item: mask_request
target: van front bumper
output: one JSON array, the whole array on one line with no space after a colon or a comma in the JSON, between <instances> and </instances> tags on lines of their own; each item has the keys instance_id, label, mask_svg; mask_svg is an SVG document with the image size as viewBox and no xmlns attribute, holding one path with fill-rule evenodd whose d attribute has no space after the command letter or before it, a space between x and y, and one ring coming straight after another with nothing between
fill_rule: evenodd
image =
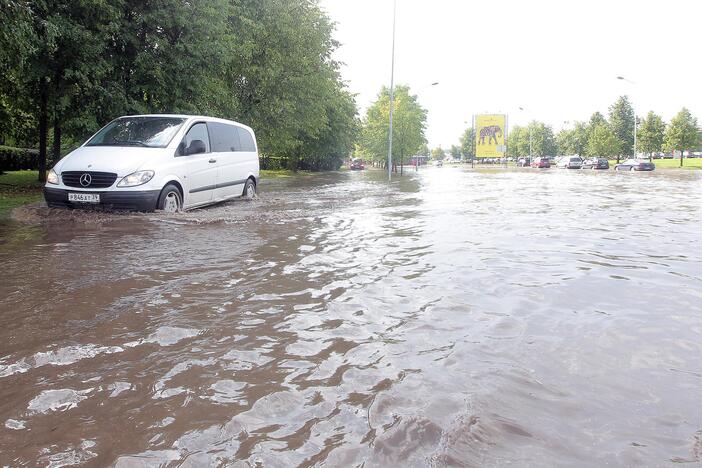
<instances>
[{"instance_id":1,"label":"van front bumper","mask_svg":"<svg viewBox=\"0 0 702 468\"><path fill-rule=\"evenodd\" d=\"M44 197L48 206L54 208L72 208L93 209L97 208L123 211L154 211L157 207L160 190L141 191L80 191L57 188L44 187ZM100 198L100 203L89 203L73 202L68 200L68 196L69 192L87 194L99 194Z\"/></svg>"}]
</instances>

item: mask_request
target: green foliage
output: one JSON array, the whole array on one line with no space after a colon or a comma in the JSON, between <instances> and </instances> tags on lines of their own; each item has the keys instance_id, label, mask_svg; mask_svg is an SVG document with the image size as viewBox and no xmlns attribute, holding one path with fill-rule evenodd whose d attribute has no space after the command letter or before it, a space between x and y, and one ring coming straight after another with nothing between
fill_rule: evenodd
<instances>
[{"instance_id":1,"label":"green foliage","mask_svg":"<svg viewBox=\"0 0 702 468\"><path fill-rule=\"evenodd\" d=\"M456 145L452 145L449 151L450 154L453 159L462 159L462 152L461 147Z\"/></svg>"},{"instance_id":2,"label":"green foliage","mask_svg":"<svg viewBox=\"0 0 702 468\"><path fill-rule=\"evenodd\" d=\"M343 156L350 154L358 125L356 104L338 75L338 64L330 58L337 44L333 39L333 24L315 0L161 0L152 3L139 0L79 0L39 0L31 2L1 0L0 69L5 79L0 82L0 140L46 148L48 138L54 137L54 149L76 145L118 115L141 113L182 113L212 115L246 123L255 129L262 155L283 160L289 168L336 168Z\"/></svg>"},{"instance_id":3,"label":"green foliage","mask_svg":"<svg viewBox=\"0 0 702 468\"><path fill-rule=\"evenodd\" d=\"M475 129L472 127L468 127L464 132L460 139L460 146L462 154L466 157L471 158L475 156L475 142L476 138L475 133Z\"/></svg>"},{"instance_id":4,"label":"green foliage","mask_svg":"<svg viewBox=\"0 0 702 468\"><path fill-rule=\"evenodd\" d=\"M608 125L608 123L605 117L598 111L593 113L589 120L588 125L588 130L590 131L594 130L594 128L601 124Z\"/></svg>"},{"instance_id":5,"label":"green foliage","mask_svg":"<svg viewBox=\"0 0 702 468\"><path fill-rule=\"evenodd\" d=\"M665 125L662 118L651 111L650 111L639 127L638 134L637 149L650 155L655 152L662 152L665 136Z\"/></svg>"},{"instance_id":6,"label":"green foliage","mask_svg":"<svg viewBox=\"0 0 702 468\"><path fill-rule=\"evenodd\" d=\"M582 122L576 122L573 128L561 130L556 136L557 153L563 155L572 155L574 154L582 157L586 153L588 141L588 128L586 123Z\"/></svg>"},{"instance_id":7,"label":"green foliage","mask_svg":"<svg viewBox=\"0 0 702 468\"><path fill-rule=\"evenodd\" d=\"M445 158L445 154L444 150L440 147L439 147L432 149L431 153L432 159L440 161L444 159Z\"/></svg>"},{"instance_id":8,"label":"green foliage","mask_svg":"<svg viewBox=\"0 0 702 468\"><path fill-rule=\"evenodd\" d=\"M528 156L530 151L529 140L529 132L528 128L514 125L509 133L507 144L507 155L515 158Z\"/></svg>"},{"instance_id":9,"label":"green foliage","mask_svg":"<svg viewBox=\"0 0 702 468\"><path fill-rule=\"evenodd\" d=\"M427 111L421 107L415 95L411 95L409 87L405 86L399 86L395 88L394 99L393 128L393 159L394 163L402 164L406 158L413 156L420 152L426 144L425 134ZM367 160L382 162L386 161L388 149L390 97L388 88L383 87L377 99L368 109L360 131L358 155Z\"/></svg>"},{"instance_id":10,"label":"green foliage","mask_svg":"<svg viewBox=\"0 0 702 468\"><path fill-rule=\"evenodd\" d=\"M605 157L609 158L617 156L621 153L621 142L608 125L601 123L591 129L587 149L587 155L595 157Z\"/></svg>"},{"instance_id":11,"label":"green foliage","mask_svg":"<svg viewBox=\"0 0 702 468\"><path fill-rule=\"evenodd\" d=\"M17 148L4 146L0 146L0 174L7 171L13 171L33 169L36 170L38 163L38 151L31 149Z\"/></svg>"},{"instance_id":12,"label":"green foliage","mask_svg":"<svg viewBox=\"0 0 702 468\"><path fill-rule=\"evenodd\" d=\"M609 124L610 128L620 143L620 152L626 155L635 156L633 151L634 143L634 110L627 96L621 96L609 109Z\"/></svg>"},{"instance_id":13,"label":"green foliage","mask_svg":"<svg viewBox=\"0 0 702 468\"><path fill-rule=\"evenodd\" d=\"M532 121L527 128L527 135L531 140L532 156L544 156L555 155L557 152L557 148L552 128L544 123L536 121Z\"/></svg>"},{"instance_id":14,"label":"green foliage","mask_svg":"<svg viewBox=\"0 0 702 468\"><path fill-rule=\"evenodd\" d=\"M671 121L666 130L665 135L665 146L668 151L681 151L680 164L682 168L684 159L682 156L682 152L696 148L701 144L697 118L693 117L688 109L683 108Z\"/></svg>"}]
</instances>

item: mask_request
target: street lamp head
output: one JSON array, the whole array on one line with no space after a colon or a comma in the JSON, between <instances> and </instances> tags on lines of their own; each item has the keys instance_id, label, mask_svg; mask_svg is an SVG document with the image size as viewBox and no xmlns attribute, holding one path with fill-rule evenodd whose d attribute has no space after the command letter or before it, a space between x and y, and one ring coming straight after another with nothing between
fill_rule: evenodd
<instances>
[{"instance_id":1,"label":"street lamp head","mask_svg":"<svg viewBox=\"0 0 702 468\"><path fill-rule=\"evenodd\" d=\"M434 82L433 84L432 82L430 86L434 86L439 85L439 82Z\"/></svg>"},{"instance_id":2,"label":"street lamp head","mask_svg":"<svg viewBox=\"0 0 702 468\"><path fill-rule=\"evenodd\" d=\"M621 76L620 76L615 77L619 80L625 80L625 78Z\"/></svg>"}]
</instances>

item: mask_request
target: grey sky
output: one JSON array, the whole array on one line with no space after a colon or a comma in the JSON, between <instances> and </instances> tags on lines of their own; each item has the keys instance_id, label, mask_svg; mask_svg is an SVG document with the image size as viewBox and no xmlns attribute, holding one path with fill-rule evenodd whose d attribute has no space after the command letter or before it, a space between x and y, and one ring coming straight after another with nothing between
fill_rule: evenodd
<instances>
[{"instance_id":1,"label":"grey sky","mask_svg":"<svg viewBox=\"0 0 702 468\"><path fill-rule=\"evenodd\" d=\"M667 121L685 105L702 122L702 0L635 1L631 0L510 0L483 2L398 0L398 19L395 82L409 85L429 112L427 136L431 147L455 144L474 114L484 112L503 112L509 115L510 125L523 124L532 119L545 121L557 130L576 120L587 120L594 111L607 112L608 107L619 95L629 94L639 115L655 110ZM389 85L390 69L392 0L321 0L321 4L337 24L336 37L342 44L335 57L345 63L341 73L356 96L363 115L382 85ZM619 74L637 83L633 85L616 79ZM441 83L436 88L428 85L437 81Z\"/></svg>"}]
</instances>

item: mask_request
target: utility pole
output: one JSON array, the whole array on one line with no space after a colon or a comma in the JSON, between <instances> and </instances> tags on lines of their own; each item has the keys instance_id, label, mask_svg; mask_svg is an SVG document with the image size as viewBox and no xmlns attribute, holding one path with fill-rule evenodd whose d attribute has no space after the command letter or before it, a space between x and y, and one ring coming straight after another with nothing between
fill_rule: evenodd
<instances>
[{"instance_id":1,"label":"utility pole","mask_svg":"<svg viewBox=\"0 0 702 468\"><path fill-rule=\"evenodd\" d=\"M389 137L388 160L388 181L391 181L392 173L392 155L393 133L393 123L394 101L394 73L395 51L396 14L397 0L394 0L393 11L393 26L391 72L390 95L389 125Z\"/></svg>"}]
</instances>

